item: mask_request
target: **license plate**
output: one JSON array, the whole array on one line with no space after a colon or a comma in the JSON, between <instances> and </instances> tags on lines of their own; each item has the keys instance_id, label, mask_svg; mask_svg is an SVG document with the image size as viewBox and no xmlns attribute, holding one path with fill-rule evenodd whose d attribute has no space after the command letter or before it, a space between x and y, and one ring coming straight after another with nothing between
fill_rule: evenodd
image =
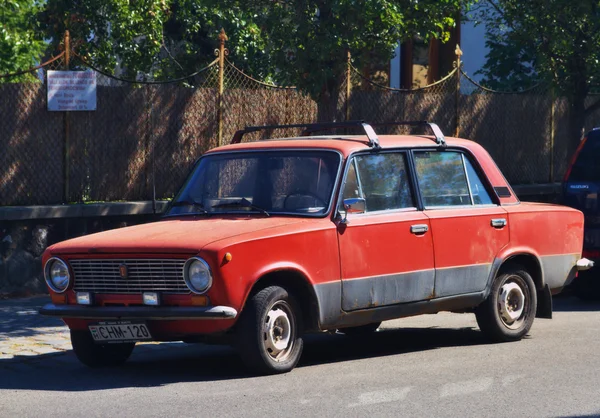
<instances>
[{"instance_id":1,"label":"license plate","mask_svg":"<svg viewBox=\"0 0 600 418\"><path fill-rule=\"evenodd\" d=\"M147 326L144 322L117 321L119 322L100 322L96 324L89 325L89 329L95 342L99 343L112 342L134 342L151 340L152 338Z\"/></svg>"}]
</instances>

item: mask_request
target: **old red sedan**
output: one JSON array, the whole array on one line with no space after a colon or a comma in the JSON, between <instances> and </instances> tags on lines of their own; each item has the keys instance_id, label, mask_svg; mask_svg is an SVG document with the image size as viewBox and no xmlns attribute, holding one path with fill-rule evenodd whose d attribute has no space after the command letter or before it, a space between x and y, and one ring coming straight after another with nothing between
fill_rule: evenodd
<instances>
[{"instance_id":1,"label":"old red sedan","mask_svg":"<svg viewBox=\"0 0 600 418\"><path fill-rule=\"evenodd\" d=\"M69 327L76 356L89 367L124 363L139 340L201 342L207 339L227 341L236 346L247 366L260 373L288 372L297 364L303 349L304 333L334 329L349 335L373 333L384 320L445 310L474 312L481 330L493 341L517 341L530 331L535 317L552 317L552 297L575 277L577 269L590 267L582 257L583 213L561 206L520 202L488 153L479 144L463 139L445 138L434 123L410 122L433 130L433 136L377 135L372 126L358 121L339 124L301 125L307 135L329 128L358 127L365 131L360 135L303 136L248 143L239 141L244 133L261 129L253 126L237 133L232 144L211 150L202 157L161 221L82 237L53 245L44 253L45 276L53 300L40 313L63 318Z\"/></svg>"}]
</instances>

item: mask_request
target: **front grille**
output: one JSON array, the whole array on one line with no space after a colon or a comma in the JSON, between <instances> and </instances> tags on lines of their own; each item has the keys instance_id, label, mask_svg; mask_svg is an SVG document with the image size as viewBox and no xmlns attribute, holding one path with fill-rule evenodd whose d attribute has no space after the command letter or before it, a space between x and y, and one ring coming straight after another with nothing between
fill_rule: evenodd
<instances>
[{"instance_id":1,"label":"front grille","mask_svg":"<svg viewBox=\"0 0 600 418\"><path fill-rule=\"evenodd\" d=\"M186 294L191 293L183 278L183 267L186 260L176 259L88 259L84 260L71 260L70 264L74 274L74 290L99 293L137 294L148 291L154 291L175 294ZM127 271L127 278L121 277L120 268L125 264Z\"/></svg>"}]
</instances>

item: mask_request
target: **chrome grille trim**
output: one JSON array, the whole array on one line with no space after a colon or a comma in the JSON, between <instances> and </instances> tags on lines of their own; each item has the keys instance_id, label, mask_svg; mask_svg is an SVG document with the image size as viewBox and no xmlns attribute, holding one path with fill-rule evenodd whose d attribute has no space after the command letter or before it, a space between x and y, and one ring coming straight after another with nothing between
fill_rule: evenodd
<instances>
[{"instance_id":1,"label":"chrome grille trim","mask_svg":"<svg viewBox=\"0 0 600 418\"><path fill-rule=\"evenodd\" d=\"M74 259L69 261L74 277L74 290L97 293L138 294L148 291L156 291L173 294L189 294L190 292L183 278L183 269L186 259ZM128 278L120 278L119 266L123 264L127 265L128 273Z\"/></svg>"}]
</instances>

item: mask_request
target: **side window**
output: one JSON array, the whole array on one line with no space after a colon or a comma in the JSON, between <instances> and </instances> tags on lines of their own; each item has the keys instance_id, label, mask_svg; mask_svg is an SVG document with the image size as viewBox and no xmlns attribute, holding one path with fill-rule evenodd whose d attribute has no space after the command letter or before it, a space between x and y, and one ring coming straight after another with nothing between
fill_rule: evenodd
<instances>
[{"instance_id":1,"label":"side window","mask_svg":"<svg viewBox=\"0 0 600 418\"><path fill-rule=\"evenodd\" d=\"M349 169L343 194L343 198L361 197L366 200L366 212L415 207L408 178L405 153L383 153L378 154L360 155L354 158L353 162Z\"/></svg>"},{"instance_id":2,"label":"side window","mask_svg":"<svg viewBox=\"0 0 600 418\"><path fill-rule=\"evenodd\" d=\"M492 201L483 184L470 162L462 153L449 151L440 152L415 152L415 162L419 186L425 207L477 205L482 204L492 204Z\"/></svg>"},{"instance_id":3,"label":"side window","mask_svg":"<svg viewBox=\"0 0 600 418\"><path fill-rule=\"evenodd\" d=\"M468 158L464 157L467 174L472 195L473 199L473 203L476 205L485 205L494 204L490 196L485 188L483 183L472 165Z\"/></svg>"},{"instance_id":4,"label":"side window","mask_svg":"<svg viewBox=\"0 0 600 418\"><path fill-rule=\"evenodd\" d=\"M362 197L359 186L357 177L356 168L356 162L354 158L351 162L346 178L346 181L343 193L343 199L358 198Z\"/></svg>"}]
</instances>

